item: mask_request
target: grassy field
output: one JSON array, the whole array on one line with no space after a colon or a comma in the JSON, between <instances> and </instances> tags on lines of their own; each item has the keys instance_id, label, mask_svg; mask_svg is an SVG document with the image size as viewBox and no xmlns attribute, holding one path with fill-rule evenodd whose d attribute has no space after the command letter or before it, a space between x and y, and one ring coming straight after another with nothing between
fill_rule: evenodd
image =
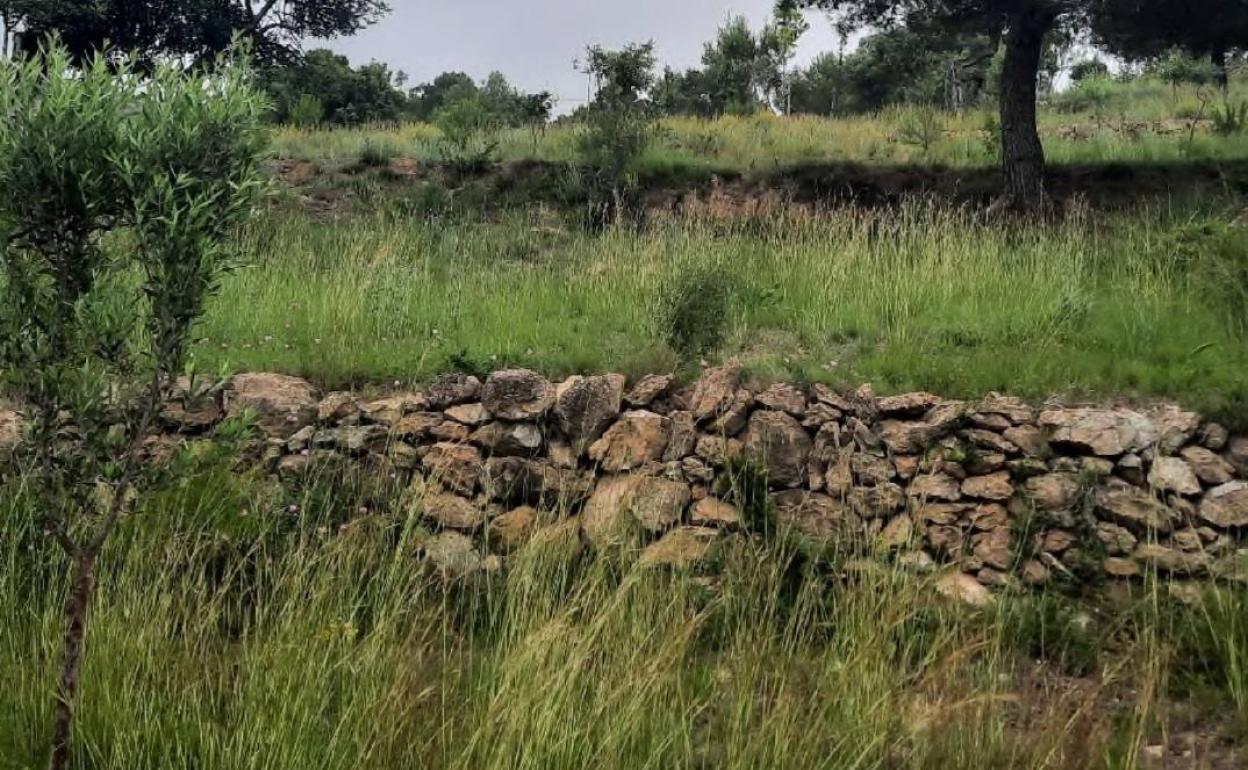
<instances>
[{"instance_id":1,"label":"grassy field","mask_svg":"<svg viewBox=\"0 0 1248 770\"><path fill-rule=\"evenodd\" d=\"M1024 395L1161 395L1213 409L1242 407L1248 392L1248 230L1225 225L1226 211L1144 209L1068 216L1058 223L1001 225L967 210L917 202L900 210L841 210L817 216L791 210L749 220L684 219L592 236L531 211L488 222L429 222L379 216L315 222L300 214L275 214L252 229L253 264L231 277L203 325L196 356L203 369L278 370L310 377L328 385L421 380L449 369L483 370L521 364L556 376L579 371L690 371L699 362L672 352L663 318L669 289L713 273L724 302L701 312L724 329L724 345L708 359L739 355L758 379L814 380L851 385L871 380L882 391L922 388L961 397L998 389Z\"/></svg>"},{"instance_id":2,"label":"grassy field","mask_svg":"<svg viewBox=\"0 0 1248 770\"><path fill-rule=\"evenodd\" d=\"M1004 596L990 609L971 610L937 599L929 578L892 566L856 567L851 554L811 554L785 542L743 537L723 541L706 566L690 574L642 568L631 547L594 554L582 550L574 530L554 523L509 560L507 570L448 584L430 576L411 554L423 539L409 496L370 494L336 476L313 477L302 486L278 486L235 465L235 445L219 440L181 458L174 481L129 519L106 558L89 644L75 766L92 770L310 768L797 768L1036 768L1235 767L1248 723L1248 595L1217 590L1180 604L1168 598L1168 585L1150 581L1130 595L1076 600L1059 592ZM64 587L53 543L35 532L9 527L0 543L0 769L41 767ZM0 493L0 517L27 521L20 483Z\"/></svg>"},{"instance_id":3,"label":"grassy field","mask_svg":"<svg viewBox=\"0 0 1248 770\"><path fill-rule=\"evenodd\" d=\"M974 109L955 114L936 113L926 148L921 139L923 110L894 106L874 115L830 119L812 116L779 117L769 114L708 120L677 118L663 120L657 139L640 163L643 170L694 169L759 173L824 163L913 164L969 168L993 167L998 161L990 110ZM1056 164L1163 163L1248 158L1248 133L1220 135L1212 130L1211 120L1223 101L1214 89L1172 88L1164 83L1144 80L1113 85L1101 98L1092 100L1077 91L1059 95L1041 109L1040 126L1049 159ZM276 156L335 165L354 163L366 148L389 155L436 161L441 157L439 129L425 123L330 130L280 129L275 138ZM522 128L497 133L499 160L576 161L577 128L565 124L538 131ZM1229 98L1233 103L1248 97L1248 82L1237 78Z\"/></svg>"}]
</instances>

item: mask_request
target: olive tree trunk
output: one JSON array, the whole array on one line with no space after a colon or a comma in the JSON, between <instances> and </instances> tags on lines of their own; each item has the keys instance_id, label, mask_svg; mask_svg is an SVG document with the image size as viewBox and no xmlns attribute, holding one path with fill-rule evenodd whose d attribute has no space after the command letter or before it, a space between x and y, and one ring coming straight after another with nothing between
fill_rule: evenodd
<instances>
[{"instance_id":1,"label":"olive tree trunk","mask_svg":"<svg viewBox=\"0 0 1248 770\"><path fill-rule=\"evenodd\" d=\"M1044 2L1027 2L1010 17L1005 40L1005 52L1000 87L1000 115L1004 188L998 207L1024 211L1037 211L1048 203L1045 188L1045 157L1037 126L1037 81L1045 37L1056 21L1057 12Z\"/></svg>"},{"instance_id":2,"label":"olive tree trunk","mask_svg":"<svg viewBox=\"0 0 1248 770\"><path fill-rule=\"evenodd\" d=\"M64 609L65 623L62 652L61 670L57 685L54 713L53 740L49 767L53 770L62 770L69 766L73 720L77 697L88 615L95 584L96 553L89 550L75 553L72 582Z\"/></svg>"}]
</instances>

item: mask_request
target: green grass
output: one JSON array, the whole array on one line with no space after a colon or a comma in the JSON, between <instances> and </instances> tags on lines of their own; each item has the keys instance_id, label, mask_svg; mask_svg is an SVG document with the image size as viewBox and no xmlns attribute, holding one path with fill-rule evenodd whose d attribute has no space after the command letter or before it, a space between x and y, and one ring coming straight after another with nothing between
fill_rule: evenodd
<instances>
[{"instance_id":1,"label":"green grass","mask_svg":"<svg viewBox=\"0 0 1248 770\"><path fill-rule=\"evenodd\" d=\"M1175 628L1207 627L1209 674L1200 679L1217 696L1204 724L1217 735L1248 715L1229 678L1248 647L1245 625L1180 607L1171 622L1155 589L1136 602L1087 616L1056 595L1037 600L1006 596L991 611L973 612L937 600L929 579L888 566L844 572L838 555L806 556L784 541L730 540L695 574L643 570L632 548L596 554L581 548L573 531L554 529L508 559L506 571L446 585L428 574L413 553L425 535L405 497L356 513L360 498L322 478L302 487L278 487L237 465L229 445L201 445L170 483L127 520L106 556L89 638L74 766L85 770L347 768L846 768L1129 768L1167 719L1170 660L1186 661L1200 647L1168 644ZM0 769L42 767L65 567L50 541L24 525L30 515L16 480L0 494L0 512L8 522L0 546Z\"/></svg>"},{"instance_id":2,"label":"green grass","mask_svg":"<svg viewBox=\"0 0 1248 770\"><path fill-rule=\"evenodd\" d=\"M1153 209L1068 216L1055 223L1024 225L985 221L974 212L918 202L898 210L836 210L816 217L797 209L751 219L667 221L640 232L621 229L594 237L531 212L488 223L424 221L378 216L318 222L299 214L275 214L255 227L249 239L255 262L229 279L202 326L195 356L202 367L284 371L332 385L421 380L454 367L485 370L512 365L530 366L554 376L583 371L647 372L696 369L697 361L681 360L667 347L658 302L682 275L710 269L726 276L725 346L711 360L737 354L759 379L817 380L856 385L868 380L884 391L924 388L954 396L973 396L995 389L1037 398L1055 394L1161 395L1212 408L1236 406L1248 391L1248 352L1243 331L1248 318L1248 232L1218 224L1218 216Z\"/></svg>"}]
</instances>

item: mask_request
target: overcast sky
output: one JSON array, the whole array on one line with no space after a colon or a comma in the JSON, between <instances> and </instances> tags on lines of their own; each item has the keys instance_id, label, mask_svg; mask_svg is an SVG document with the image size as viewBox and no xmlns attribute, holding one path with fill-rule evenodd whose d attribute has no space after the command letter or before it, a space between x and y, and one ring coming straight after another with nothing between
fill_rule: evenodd
<instances>
[{"instance_id":1,"label":"overcast sky","mask_svg":"<svg viewBox=\"0 0 1248 770\"><path fill-rule=\"evenodd\" d=\"M492 70L500 70L516 85L526 90L549 90L560 96L560 111L572 110L586 95L586 78L573 70L573 63L590 43L612 47L654 39L660 63L683 68L697 64L704 44L727 18L744 14L756 29L767 20L775 0L453 0L389 0L393 10L388 17L355 37L332 41L329 45L358 64L376 59L408 74L412 85L430 80L442 71L459 70L481 80ZM810 15L811 28L799 49L798 61L805 62L824 51L837 49L839 43L827 20L820 14Z\"/></svg>"}]
</instances>

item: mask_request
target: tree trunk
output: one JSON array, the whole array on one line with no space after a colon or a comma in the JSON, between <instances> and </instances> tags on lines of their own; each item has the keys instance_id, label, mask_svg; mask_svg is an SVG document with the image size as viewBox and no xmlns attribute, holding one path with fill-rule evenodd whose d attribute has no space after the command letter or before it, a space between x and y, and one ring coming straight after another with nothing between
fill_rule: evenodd
<instances>
[{"instance_id":1,"label":"tree trunk","mask_svg":"<svg viewBox=\"0 0 1248 770\"><path fill-rule=\"evenodd\" d=\"M54 727L50 766L51 770L64 770L69 764L71 738L88 615L95 584L96 554L80 552L74 556L73 579L64 609L65 622L61 670L57 687L54 714Z\"/></svg>"},{"instance_id":2,"label":"tree trunk","mask_svg":"<svg viewBox=\"0 0 1248 770\"><path fill-rule=\"evenodd\" d=\"M1229 75L1227 59L1227 51L1220 49L1212 52L1211 58L1215 71L1215 81L1220 89L1225 95L1229 90Z\"/></svg>"},{"instance_id":3,"label":"tree trunk","mask_svg":"<svg viewBox=\"0 0 1248 770\"><path fill-rule=\"evenodd\" d=\"M1000 86L1000 113L1004 191L998 206L1024 211L1035 211L1044 207L1047 201L1044 182L1045 162L1044 152L1037 128L1037 81L1044 40L1056 20L1056 11L1039 2L1029 2L1010 17L1005 42L1005 55Z\"/></svg>"}]
</instances>

